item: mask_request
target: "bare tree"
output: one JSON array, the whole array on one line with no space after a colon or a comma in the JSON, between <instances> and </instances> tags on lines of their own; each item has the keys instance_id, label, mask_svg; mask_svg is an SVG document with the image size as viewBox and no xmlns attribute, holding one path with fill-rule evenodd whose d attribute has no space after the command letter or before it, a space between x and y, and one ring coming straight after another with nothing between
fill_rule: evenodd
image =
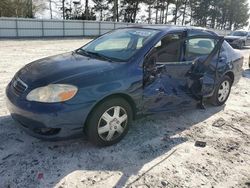
<instances>
[{"instance_id":1,"label":"bare tree","mask_svg":"<svg viewBox=\"0 0 250 188\"><path fill-rule=\"evenodd\" d=\"M108 10L108 5L106 1L107 0L93 0L93 1L95 4L94 9L95 11L99 11L100 13L100 21L104 20L103 19L103 11Z\"/></svg>"},{"instance_id":2,"label":"bare tree","mask_svg":"<svg viewBox=\"0 0 250 188\"><path fill-rule=\"evenodd\" d=\"M44 1L40 0L18 0L0 0L0 16L15 17L33 18L37 12L43 11L46 8L45 5Z\"/></svg>"},{"instance_id":3,"label":"bare tree","mask_svg":"<svg viewBox=\"0 0 250 188\"><path fill-rule=\"evenodd\" d=\"M117 21L118 22L119 21L118 8L118 0L114 0L113 14L113 21Z\"/></svg>"},{"instance_id":4,"label":"bare tree","mask_svg":"<svg viewBox=\"0 0 250 188\"><path fill-rule=\"evenodd\" d=\"M175 5L175 7L173 13L174 18L173 19L174 24L176 25L177 23L178 18L182 15L177 13L181 12L180 11L180 9L183 4L183 0L175 0L173 4Z\"/></svg>"},{"instance_id":5,"label":"bare tree","mask_svg":"<svg viewBox=\"0 0 250 188\"><path fill-rule=\"evenodd\" d=\"M147 5L148 5L148 11L147 9L148 14L148 18L147 19L149 24L152 23L152 12L153 4L154 4L156 0L146 0L142 1Z\"/></svg>"},{"instance_id":6,"label":"bare tree","mask_svg":"<svg viewBox=\"0 0 250 188\"><path fill-rule=\"evenodd\" d=\"M63 20L65 19L65 0L62 0L62 8Z\"/></svg>"},{"instance_id":7,"label":"bare tree","mask_svg":"<svg viewBox=\"0 0 250 188\"><path fill-rule=\"evenodd\" d=\"M182 25L184 25L186 14L187 7L188 1L189 0L185 0L184 3L183 15L182 20Z\"/></svg>"},{"instance_id":8,"label":"bare tree","mask_svg":"<svg viewBox=\"0 0 250 188\"><path fill-rule=\"evenodd\" d=\"M54 18L53 17L52 12L52 0L49 0L49 5L50 15L50 19Z\"/></svg>"},{"instance_id":9,"label":"bare tree","mask_svg":"<svg viewBox=\"0 0 250 188\"><path fill-rule=\"evenodd\" d=\"M89 18L89 0L85 0L85 17L87 21Z\"/></svg>"}]
</instances>

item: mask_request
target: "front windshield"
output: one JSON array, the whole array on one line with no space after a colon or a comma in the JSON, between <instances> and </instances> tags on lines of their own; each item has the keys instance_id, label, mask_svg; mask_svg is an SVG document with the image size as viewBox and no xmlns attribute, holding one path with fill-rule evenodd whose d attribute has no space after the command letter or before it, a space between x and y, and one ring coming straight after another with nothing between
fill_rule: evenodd
<instances>
[{"instance_id":1,"label":"front windshield","mask_svg":"<svg viewBox=\"0 0 250 188\"><path fill-rule=\"evenodd\" d=\"M247 32L241 31L234 31L236 32L232 32L231 35L232 36L247 36Z\"/></svg>"},{"instance_id":2,"label":"front windshield","mask_svg":"<svg viewBox=\"0 0 250 188\"><path fill-rule=\"evenodd\" d=\"M107 59L109 59L113 61L126 61L132 57L135 53L145 45L147 41L148 41L159 32L158 30L150 29L130 28L126 28L128 29L119 29L114 31L94 40L85 46L79 49L87 54L95 55L99 57L103 57Z\"/></svg>"}]
</instances>

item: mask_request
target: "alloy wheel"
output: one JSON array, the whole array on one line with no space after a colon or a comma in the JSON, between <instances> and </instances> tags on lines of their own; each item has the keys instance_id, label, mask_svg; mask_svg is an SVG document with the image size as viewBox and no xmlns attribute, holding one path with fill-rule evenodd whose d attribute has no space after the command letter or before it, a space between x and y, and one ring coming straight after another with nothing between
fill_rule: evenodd
<instances>
[{"instance_id":1,"label":"alloy wheel","mask_svg":"<svg viewBox=\"0 0 250 188\"><path fill-rule=\"evenodd\" d=\"M223 102L227 99L230 92L230 82L228 80L224 80L226 81L222 82L218 91L218 100L219 102Z\"/></svg>"}]
</instances>

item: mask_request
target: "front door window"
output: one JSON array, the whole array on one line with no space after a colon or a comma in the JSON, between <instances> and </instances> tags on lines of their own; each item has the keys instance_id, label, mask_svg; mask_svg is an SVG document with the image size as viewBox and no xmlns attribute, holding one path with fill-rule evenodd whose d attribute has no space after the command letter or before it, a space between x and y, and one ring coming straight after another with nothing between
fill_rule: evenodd
<instances>
[{"instance_id":1,"label":"front door window","mask_svg":"<svg viewBox=\"0 0 250 188\"><path fill-rule=\"evenodd\" d=\"M160 73L163 64L174 62L179 62L180 60L181 53L182 49L182 34L169 34L163 38L155 45L151 51L147 56L144 62L144 85L148 85L149 84L156 79L157 74Z\"/></svg>"}]
</instances>

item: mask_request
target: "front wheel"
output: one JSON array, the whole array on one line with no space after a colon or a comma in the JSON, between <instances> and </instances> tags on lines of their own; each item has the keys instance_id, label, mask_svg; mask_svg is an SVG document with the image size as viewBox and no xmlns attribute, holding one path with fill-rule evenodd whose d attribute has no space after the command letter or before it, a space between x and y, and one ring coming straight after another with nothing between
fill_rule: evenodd
<instances>
[{"instance_id":1,"label":"front wheel","mask_svg":"<svg viewBox=\"0 0 250 188\"><path fill-rule=\"evenodd\" d=\"M224 104L227 100L229 96L231 91L232 81L229 76L224 76L221 80L218 85L215 89L214 93L211 99L212 104L214 104L216 106L220 106Z\"/></svg>"},{"instance_id":2,"label":"front wheel","mask_svg":"<svg viewBox=\"0 0 250 188\"><path fill-rule=\"evenodd\" d=\"M111 98L106 100L97 106L91 113L86 125L86 132L89 139L93 144L100 146L107 146L112 145L120 141L126 134L128 132L129 126L132 120L132 110L130 105L127 101L122 98Z\"/></svg>"}]
</instances>

